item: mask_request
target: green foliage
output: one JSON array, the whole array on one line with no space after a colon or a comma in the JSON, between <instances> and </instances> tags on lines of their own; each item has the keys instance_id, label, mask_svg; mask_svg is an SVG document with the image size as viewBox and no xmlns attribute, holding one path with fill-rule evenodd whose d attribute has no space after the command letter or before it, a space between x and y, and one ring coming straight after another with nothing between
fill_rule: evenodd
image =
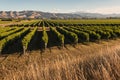
<instances>
[{"instance_id":1,"label":"green foliage","mask_svg":"<svg viewBox=\"0 0 120 80\"><path fill-rule=\"evenodd\" d=\"M56 30L55 28L51 27L50 26L50 31L57 37L57 41L58 41L60 45L64 45L64 35L63 35Z\"/></svg>"},{"instance_id":2,"label":"green foliage","mask_svg":"<svg viewBox=\"0 0 120 80\"><path fill-rule=\"evenodd\" d=\"M88 39L91 41L100 40L101 38L101 36L94 31L90 30L93 28L91 27L69 27L80 32L81 31L86 33L88 34L85 34L87 39ZM89 38L88 37L89 34Z\"/></svg>"},{"instance_id":3,"label":"green foliage","mask_svg":"<svg viewBox=\"0 0 120 80\"><path fill-rule=\"evenodd\" d=\"M120 20L118 19L85 19L75 20L69 19L71 20L49 20L49 22L53 23L55 26L58 25L62 24L61 23L65 26L79 26L77 25L82 26L115 26L120 24Z\"/></svg>"},{"instance_id":4,"label":"green foliage","mask_svg":"<svg viewBox=\"0 0 120 80\"><path fill-rule=\"evenodd\" d=\"M18 39L19 39L27 33L30 29L28 28L25 29L15 34L9 36L5 38L0 41L0 54L4 48L8 45L9 45Z\"/></svg>"},{"instance_id":5,"label":"green foliage","mask_svg":"<svg viewBox=\"0 0 120 80\"><path fill-rule=\"evenodd\" d=\"M57 27L57 29L60 33L64 34L64 36L69 38L70 41L76 44L77 42L78 44L78 37L75 33L71 32L59 27Z\"/></svg>"},{"instance_id":6,"label":"green foliage","mask_svg":"<svg viewBox=\"0 0 120 80\"><path fill-rule=\"evenodd\" d=\"M87 32L90 36L90 40L92 41L96 40L100 40L101 38L101 36L100 35L95 33L94 31L87 30L84 32Z\"/></svg>"},{"instance_id":7,"label":"green foliage","mask_svg":"<svg viewBox=\"0 0 120 80\"><path fill-rule=\"evenodd\" d=\"M98 33L101 37L101 39L109 39L111 36L109 32L106 32L101 30L97 30L96 33Z\"/></svg>"},{"instance_id":8,"label":"green foliage","mask_svg":"<svg viewBox=\"0 0 120 80\"><path fill-rule=\"evenodd\" d=\"M114 29L114 33L119 37L120 37L120 29L116 29L115 31Z\"/></svg>"},{"instance_id":9,"label":"green foliage","mask_svg":"<svg viewBox=\"0 0 120 80\"><path fill-rule=\"evenodd\" d=\"M41 21L40 26L40 27L44 27L45 26L44 21Z\"/></svg>"},{"instance_id":10,"label":"green foliage","mask_svg":"<svg viewBox=\"0 0 120 80\"><path fill-rule=\"evenodd\" d=\"M77 34L79 39L79 42L84 42L89 41L89 34L85 32L73 29L71 28L65 27L63 28L69 31L71 31Z\"/></svg>"},{"instance_id":11,"label":"green foliage","mask_svg":"<svg viewBox=\"0 0 120 80\"><path fill-rule=\"evenodd\" d=\"M58 41L58 45L64 45L65 41L66 43L68 39L69 40L68 43L70 43L70 42L75 44L79 42L84 42L100 40L105 39L114 39L118 37L120 37L120 25L118 20L116 21L108 20L108 24L105 20L76 20L78 21L70 20L45 20L41 21L35 21L30 23L17 24L9 25L9 27L0 27L0 52L5 48L10 45L15 41L21 38L22 37L24 37L22 41L22 44L25 50L28 50L30 44L37 30L37 27L34 26L43 27L42 36L42 45L40 45L45 47L43 48L46 48L48 43L49 37L48 35L45 27L49 27L50 27L50 31L55 37L55 40ZM12 27L10 26L15 26L15 25L22 28ZM30 31L30 30L30 26L32 30L34 27L34 30ZM29 28L23 28L23 26L25 27L29 27ZM52 27L49 26L54 26Z\"/></svg>"},{"instance_id":12,"label":"green foliage","mask_svg":"<svg viewBox=\"0 0 120 80\"><path fill-rule=\"evenodd\" d=\"M24 37L22 41L22 44L25 49L26 50L27 50L30 43L32 39L35 35L37 30L37 27L35 27L34 30L33 30Z\"/></svg>"},{"instance_id":13,"label":"green foliage","mask_svg":"<svg viewBox=\"0 0 120 80\"><path fill-rule=\"evenodd\" d=\"M24 29L22 28L17 28L15 29L10 31L6 31L6 32L0 34L0 40L3 39L3 38L15 33L20 31Z\"/></svg>"},{"instance_id":14,"label":"green foliage","mask_svg":"<svg viewBox=\"0 0 120 80\"><path fill-rule=\"evenodd\" d=\"M13 28L7 27L2 28L4 27L0 27L0 34L2 34L2 33L10 31L16 29L16 27L11 27Z\"/></svg>"},{"instance_id":15,"label":"green foliage","mask_svg":"<svg viewBox=\"0 0 120 80\"><path fill-rule=\"evenodd\" d=\"M44 46L44 48L46 48L48 43L48 35L44 26L43 25L42 37L42 42Z\"/></svg>"},{"instance_id":16,"label":"green foliage","mask_svg":"<svg viewBox=\"0 0 120 80\"><path fill-rule=\"evenodd\" d=\"M110 38L116 38L117 36L113 31L112 29L106 29L105 32L109 32L111 36Z\"/></svg>"}]
</instances>

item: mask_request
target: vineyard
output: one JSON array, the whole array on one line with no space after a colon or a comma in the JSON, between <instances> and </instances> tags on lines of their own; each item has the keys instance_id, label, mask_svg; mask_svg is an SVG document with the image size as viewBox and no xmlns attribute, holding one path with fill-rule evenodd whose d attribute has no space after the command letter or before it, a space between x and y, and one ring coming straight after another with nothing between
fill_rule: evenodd
<instances>
[{"instance_id":1,"label":"vineyard","mask_svg":"<svg viewBox=\"0 0 120 80\"><path fill-rule=\"evenodd\" d=\"M117 21L112 23L112 21L106 22L102 21L98 21L92 22L90 21L86 23L84 21L80 22L76 21L67 21L63 20L59 21L51 20L43 20L24 24L17 24L9 25L5 27L0 27L0 52L1 54L8 53L20 52L25 53L33 50L40 49L38 50L44 49L55 46L63 47L67 44L76 45L79 43L97 42L98 42L101 40L106 40L115 39L120 37L120 23Z\"/></svg>"}]
</instances>

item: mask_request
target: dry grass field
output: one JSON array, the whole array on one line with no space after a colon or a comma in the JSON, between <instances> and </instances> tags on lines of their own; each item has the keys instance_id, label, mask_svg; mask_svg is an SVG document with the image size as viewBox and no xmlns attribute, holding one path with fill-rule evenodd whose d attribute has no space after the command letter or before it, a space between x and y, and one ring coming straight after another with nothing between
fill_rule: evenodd
<instances>
[{"instance_id":1,"label":"dry grass field","mask_svg":"<svg viewBox=\"0 0 120 80\"><path fill-rule=\"evenodd\" d=\"M120 80L120 0L1 0L0 5L0 80Z\"/></svg>"},{"instance_id":2,"label":"dry grass field","mask_svg":"<svg viewBox=\"0 0 120 80\"><path fill-rule=\"evenodd\" d=\"M88 43L84 45L83 44L79 44L75 46L67 45L63 48L56 47L46 48L48 49L44 52L38 51L34 51L27 53L23 55L18 55L18 53L6 55L1 55L0 60L0 79L3 80L119 80L120 78L120 39L116 39L118 40L102 41L98 43Z\"/></svg>"}]
</instances>

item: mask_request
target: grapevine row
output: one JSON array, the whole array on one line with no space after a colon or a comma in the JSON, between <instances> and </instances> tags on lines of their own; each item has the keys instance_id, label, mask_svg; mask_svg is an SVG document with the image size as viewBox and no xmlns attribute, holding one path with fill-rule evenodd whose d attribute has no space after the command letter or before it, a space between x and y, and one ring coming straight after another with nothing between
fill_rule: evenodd
<instances>
[{"instance_id":1,"label":"grapevine row","mask_svg":"<svg viewBox=\"0 0 120 80\"><path fill-rule=\"evenodd\" d=\"M0 34L0 40L3 39L3 38L15 33L20 31L24 29L22 28L19 28L6 32Z\"/></svg>"},{"instance_id":2,"label":"grapevine row","mask_svg":"<svg viewBox=\"0 0 120 80\"><path fill-rule=\"evenodd\" d=\"M47 48L48 40L48 35L44 26L43 25L42 37L42 43L44 48Z\"/></svg>"},{"instance_id":3,"label":"grapevine row","mask_svg":"<svg viewBox=\"0 0 120 80\"><path fill-rule=\"evenodd\" d=\"M64 45L64 35L63 35L56 30L55 28L51 27L50 28L51 34L52 32L54 36L55 35L57 38L56 40L60 43L58 44L62 46Z\"/></svg>"},{"instance_id":4,"label":"grapevine row","mask_svg":"<svg viewBox=\"0 0 120 80\"><path fill-rule=\"evenodd\" d=\"M72 42L76 44L77 42L78 44L78 37L75 33L71 32L59 27L56 27L58 31L62 34L64 34L65 38L68 37L68 39Z\"/></svg>"},{"instance_id":5,"label":"grapevine row","mask_svg":"<svg viewBox=\"0 0 120 80\"><path fill-rule=\"evenodd\" d=\"M89 34L85 32L77 30L70 28L66 27L62 27L65 29L69 31L73 32L78 35L79 41L80 42L85 42L89 41Z\"/></svg>"},{"instance_id":6,"label":"grapevine row","mask_svg":"<svg viewBox=\"0 0 120 80\"><path fill-rule=\"evenodd\" d=\"M37 30L37 26L36 28L33 29L35 30L33 30L29 33L23 38L22 43L24 51L25 54L26 49L27 51L31 41L35 35Z\"/></svg>"},{"instance_id":7,"label":"grapevine row","mask_svg":"<svg viewBox=\"0 0 120 80\"><path fill-rule=\"evenodd\" d=\"M0 54L6 46L9 45L18 39L20 39L20 38L28 33L30 29L28 28L27 28L23 30L22 31L15 34L9 36L5 38L0 41Z\"/></svg>"}]
</instances>

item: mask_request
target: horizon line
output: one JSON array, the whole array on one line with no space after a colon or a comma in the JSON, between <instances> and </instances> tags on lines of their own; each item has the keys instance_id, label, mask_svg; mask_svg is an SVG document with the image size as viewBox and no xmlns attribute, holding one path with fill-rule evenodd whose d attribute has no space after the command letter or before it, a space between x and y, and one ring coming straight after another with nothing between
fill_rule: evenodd
<instances>
[{"instance_id":1,"label":"horizon line","mask_svg":"<svg viewBox=\"0 0 120 80\"><path fill-rule=\"evenodd\" d=\"M68 13L74 14L81 13L85 13L98 14L104 15L115 14L120 14L120 13L114 13L116 12L112 13L108 13L96 12L84 11L78 11L66 12L58 12L48 11L36 10L0 10L0 12L3 11L10 12L11 11L15 12L28 11L35 11L48 13L55 13L68 14L66 13L70 14Z\"/></svg>"}]
</instances>

